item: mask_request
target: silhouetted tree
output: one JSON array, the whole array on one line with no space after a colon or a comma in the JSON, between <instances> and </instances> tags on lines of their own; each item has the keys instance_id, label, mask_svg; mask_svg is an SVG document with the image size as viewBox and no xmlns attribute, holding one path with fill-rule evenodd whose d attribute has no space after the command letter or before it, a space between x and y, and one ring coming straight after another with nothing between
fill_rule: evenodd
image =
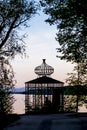
<instances>
[{"instance_id":1,"label":"silhouetted tree","mask_svg":"<svg viewBox=\"0 0 87 130\"><path fill-rule=\"evenodd\" d=\"M60 48L57 48L57 52L61 54L60 56L58 55L59 58L63 60L69 61L77 64L78 68L80 63L85 63L87 66L87 12L87 2L86 0L80 1L82 0L43 0L39 2L41 3L41 5L44 9L45 14L49 15L49 18L45 21L47 22L51 25L57 25L58 34L57 32L56 36L56 40L59 42ZM78 86L80 84L79 80L78 78ZM78 77L79 78L79 70L78 72ZM77 103L78 101L78 95L77 97ZM86 71L85 69L84 71Z\"/></svg>"},{"instance_id":2,"label":"silhouetted tree","mask_svg":"<svg viewBox=\"0 0 87 130\"><path fill-rule=\"evenodd\" d=\"M68 61L79 62L82 60L87 58L87 24L87 2L86 0L80 1L82 0L42 0L41 3L41 4L44 8L44 12L50 17L45 21L47 22L51 25L57 25L57 29L58 31L56 39L59 43L60 44L60 48L58 48L58 52L59 52L63 55L59 56L57 56Z\"/></svg>"},{"instance_id":3,"label":"silhouetted tree","mask_svg":"<svg viewBox=\"0 0 87 130\"><path fill-rule=\"evenodd\" d=\"M68 79L67 77L66 82L70 85L86 85L87 83L87 67L85 66L87 66L85 62L80 62L80 63L75 65L74 68L73 72L71 73L66 74L68 75Z\"/></svg>"},{"instance_id":4,"label":"silhouetted tree","mask_svg":"<svg viewBox=\"0 0 87 130\"><path fill-rule=\"evenodd\" d=\"M12 112L12 106L14 102L14 98L11 93L14 87L15 83L14 75L12 67L8 61L9 60L5 60L2 56L2 59L0 56L0 114L7 114Z\"/></svg>"},{"instance_id":5,"label":"silhouetted tree","mask_svg":"<svg viewBox=\"0 0 87 130\"><path fill-rule=\"evenodd\" d=\"M25 43L23 41L23 37L25 37L25 35L21 36L23 35L20 36L19 31L18 33L19 28L29 25L27 23L36 12L37 9L37 5L36 5L34 0L33 1L31 0L1 0L0 3L0 55L11 56L15 56L16 53L23 53L25 50ZM20 41L20 42L17 41L21 40Z\"/></svg>"},{"instance_id":6,"label":"silhouetted tree","mask_svg":"<svg viewBox=\"0 0 87 130\"><path fill-rule=\"evenodd\" d=\"M14 74L11 66L8 60L8 57L12 57L12 58L17 54L24 54L25 50L25 41L24 43L23 38L25 38L25 34L23 35L22 36L19 32L19 29L26 27L28 24L28 22L31 18L36 12L38 7L35 2L34 0L0 0L0 112L3 113L1 112L7 113L11 111L12 110L13 98L11 94L10 95L10 90L12 90L14 83L13 78L14 80Z\"/></svg>"},{"instance_id":7,"label":"silhouetted tree","mask_svg":"<svg viewBox=\"0 0 87 130\"><path fill-rule=\"evenodd\" d=\"M66 81L67 82L69 86L73 86L73 87L69 89L71 90L69 90L72 95L77 95L76 106L76 112L78 112L79 101L80 101L80 103L83 98L85 102L85 98L87 97L83 96L87 93L85 93L87 90L87 86L84 85L87 85L87 69L85 61L83 64L83 62L78 64L74 67L74 72L72 73L68 73L68 77Z\"/></svg>"}]
</instances>

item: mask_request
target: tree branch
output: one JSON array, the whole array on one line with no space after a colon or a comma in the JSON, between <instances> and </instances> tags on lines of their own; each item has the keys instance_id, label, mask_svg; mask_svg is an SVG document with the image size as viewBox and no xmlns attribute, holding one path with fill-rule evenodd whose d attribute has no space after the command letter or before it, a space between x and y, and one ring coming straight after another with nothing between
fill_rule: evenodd
<instances>
[{"instance_id":1,"label":"tree branch","mask_svg":"<svg viewBox=\"0 0 87 130\"><path fill-rule=\"evenodd\" d=\"M16 25L12 28L15 28L19 26L19 25L27 21L29 18L26 18L26 19L20 22Z\"/></svg>"},{"instance_id":2,"label":"tree branch","mask_svg":"<svg viewBox=\"0 0 87 130\"><path fill-rule=\"evenodd\" d=\"M7 32L7 33L4 39L1 43L0 46L0 50L4 45L6 41L7 41L12 30L15 24L15 23L17 20L19 16L18 14L13 21L8 31Z\"/></svg>"}]
</instances>

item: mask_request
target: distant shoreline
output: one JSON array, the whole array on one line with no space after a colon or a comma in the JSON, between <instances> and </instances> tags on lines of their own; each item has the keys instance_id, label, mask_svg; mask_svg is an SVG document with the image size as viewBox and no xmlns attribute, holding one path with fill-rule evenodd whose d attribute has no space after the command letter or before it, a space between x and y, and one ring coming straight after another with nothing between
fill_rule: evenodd
<instances>
[{"instance_id":1,"label":"distant shoreline","mask_svg":"<svg viewBox=\"0 0 87 130\"><path fill-rule=\"evenodd\" d=\"M11 92L11 94L25 94L25 92Z\"/></svg>"}]
</instances>

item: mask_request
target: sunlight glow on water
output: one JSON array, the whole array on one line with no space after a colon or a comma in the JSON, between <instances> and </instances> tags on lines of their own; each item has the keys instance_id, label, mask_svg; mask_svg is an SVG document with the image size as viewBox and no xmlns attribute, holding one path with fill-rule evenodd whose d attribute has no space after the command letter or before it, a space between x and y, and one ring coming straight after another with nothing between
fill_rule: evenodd
<instances>
[{"instance_id":1,"label":"sunlight glow on water","mask_svg":"<svg viewBox=\"0 0 87 130\"><path fill-rule=\"evenodd\" d=\"M25 112L25 95L23 94L14 94L14 97L16 101L15 102L13 105L14 110L13 113L22 114L26 113Z\"/></svg>"}]
</instances>

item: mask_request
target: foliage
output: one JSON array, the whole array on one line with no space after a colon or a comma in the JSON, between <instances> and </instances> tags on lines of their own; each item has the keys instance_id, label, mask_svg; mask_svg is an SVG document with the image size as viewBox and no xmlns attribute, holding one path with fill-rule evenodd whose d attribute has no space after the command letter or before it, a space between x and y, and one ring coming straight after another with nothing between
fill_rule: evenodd
<instances>
[{"instance_id":1,"label":"foliage","mask_svg":"<svg viewBox=\"0 0 87 130\"><path fill-rule=\"evenodd\" d=\"M86 102L87 98L86 94L87 96L87 86L82 86L76 85L78 86L67 86L64 99L64 110L67 111L72 111L76 112L74 111L78 112L79 109L77 108L80 106L84 103ZM67 95L69 96L66 96Z\"/></svg>"},{"instance_id":2,"label":"foliage","mask_svg":"<svg viewBox=\"0 0 87 130\"><path fill-rule=\"evenodd\" d=\"M64 98L64 111L67 112L75 112L76 110L76 102L77 98L76 95L65 95ZM82 103L87 103L87 96L81 96L80 95L79 100L78 106L82 106L84 104ZM86 88L86 90L87 90L87 89ZM70 94L70 93L69 92L69 94ZM78 110L79 110L79 109L78 108Z\"/></svg>"},{"instance_id":3,"label":"foliage","mask_svg":"<svg viewBox=\"0 0 87 130\"><path fill-rule=\"evenodd\" d=\"M85 62L84 63L82 62L80 63L78 63L74 68L74 73L69 73L68 76L69 76L66 81L67 81L68 85L69 85L71 86L67 86L66 93L68 95L77 95L77 98L76 103L77 101L76 107L76 111L78 111L79 102L81 104L82 101L85 103L87 92L87 70ZM72 97L70 97L70 100L72 100Z\"/></svg>"},{"instance_id":4,"label":"foliage","mask_svg":"<svg viewBox=\"0 0 87 130\"><path fill-rule=\"evenodd\" d=\"M71 73L69 76L68 80L67 80L69 84L76 85L82 85L86 83L87 84L87 47L87 10L87 1L85 0L81 1L83 0L42 0L41 5L44 9L45 14L49 15L49 18L45 21L47 22L51 25L57 25L57 29L58 33L56 35L56 40L59 42L60 48L57 48L57 50L61 55L59 56L58 54L58 57L67 61L70 61L77 64L76 68L74 68L78 71L75 73ZM77 92L77 104L76 109L78 109L78 101L80 97L79 96ZM78 91L78 87L75 87L75 89L73 89L73 93L74 92L76 88L76 91Z\"/></svg>"},{"instance_id":5,"label":"foliage","mask_svg":"<svg viewBox=\"0 0 87 130\"><path fill-rule=\"evenodd\" d=\"M3 113L7 114L12 112L12 106L14 102L14 98L11 93L12 89L13 90L15 83L14 74L11 66L9 62L7 61L9 60L5 60L5 59L0 57L0 114Z\"/></svg>"},{"instance_id":6,"label":"foliage","mask_svg":"<svg viewBox=\"0 0 87 130\"><path fill-rule=\"evenodd\" d=\"M56 39L59 43L60 44L60 48L58 48L58 52L62 53L61 54L61 55L57 57L60 57L62 59L66 59L68 61L72 61L77 63L81 61L86 59L87 57L87 23L87 1L85 0L81 1L83 0L43 0L41 3L41 4L44 8L44 12L48 15L49 15L49 18L45 21L50 23L50 25L55 24L57 25L57 29L58 31Z\"/></svg>"},{"instance_id":7,"label":"foliage","mask_svg":"<svg viewBox=\"0 0 87 130\"><path fill-rule=\"evenodd\" d=\"M87 95L87 72L86 63L85 62L81 62L75 65L77 66L74 66L74 70L73 71L75 72L71 73L68 73L68 79L67 77L66 81L70 87L67 87L67 91L71 93L70 94L75 95L79 94L77 95Z\"/></svg>"},{"instance_id":8,"label":"foliage","mask_svg":"<svg viewBox=\"0 0 87 130\"><path fill-rule=\"evenodd\" d=\"M83 95L87 95L87 85L75 85L73 86L66 86L65 96L66 95L77 95L82 96Z\"/></svg>"},{"instance_id":9,"label":"foliage","mask_svg":"<svg viewBox=\"0 0 87 130\"><path fill-rule=\"evenodd\" d=\"M36 1L28 0L30 1L24 0L0 0L0 55L5 56L12 56L10 57L15 56L16 53L24 53L25 49L25 44L23 40L24 37L25 39L25 35L21 36L20 35L18 31L22 26L23 29L23 27L28 25L28 22L31 18L36 12L37 8L37 6L35 2Z\"/></svg>"},{"instance_id":10,"label":"foliage","mask_svg":"<svg viewBox=\"0 0 87 130\"><path fill-rule=\"evenodd\" d=\"M70 85L86 85L87 83L87 71L86 62L81 62L77 64L74 66L74 68L73 73L68 73L67 76L68 74L68 79L67 77L66 82Z\"/></svg>"},{"instance_id":11,"label":"foliage","mask_svg":"<svg viewBox=\"0 0 87 130\"><path fill-rule=\"evenodd\" d=\"M76 96L69 95L65 95L64 98L64 111L67 112L72 112L70 111L75 112L76 108Z\"/></svg>"}]
</instances>

